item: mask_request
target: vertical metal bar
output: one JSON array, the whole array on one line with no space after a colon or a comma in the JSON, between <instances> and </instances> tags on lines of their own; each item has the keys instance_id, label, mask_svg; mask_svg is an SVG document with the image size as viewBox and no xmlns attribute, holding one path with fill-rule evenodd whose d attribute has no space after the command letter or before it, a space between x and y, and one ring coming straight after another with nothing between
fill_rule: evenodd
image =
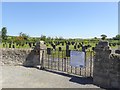
<instances>
[{"instance_id":1,"label":"vertical metal bar","mask_svg":"<svg viewBox=\"0 0 120 90\"><path fill-rule=\"evenodd\" d=\"M93 70L94 60L93 62L94 58L94 51L92 51L92 55L91 64L91 76L93 76Z\"/></svg>"},{"instance_id":2,"label":"vertical metal bar","mask_svg":"<svg viewBox=\"0 0 120 90\"><path fill-rule=\"evenodd\" d=\"M86 62L86 58L87 56L85 51L85 72L84 73L86 78L86 64L87 66Z\"/></svg>"},{"instance_id":3,"label":"vertical metal bar","mask_svg":"<svg viewBox=\"0 0 120 90\"><path fill-rule=\"evenodd\" d=\"M62 52L62 72L63 70L63 50Z\"/></svg>"},{"instance_id":4,"label":"vertical metal bar","mask_svg":"<svg viewBox=\"0 0 120 90\"><path fill-rule=\"evenodd\" d=\"M51 59L51 68L52 70L52 66L53 58L53 52L52 50Z\"/></svg>"},{"instance_id":5,"label":"vertical metal bar","mask_svg":"<svg viewBox=\"0 0 120 90\"><path fill-rule=\"evenodd\" d=\"M77 74L77 67L75 67L75 74Z\"/></svg>"},{"instance_id":6,"label":"vertical metal bar","mask_svg":"<svg viewBox=\"0 0 120 90\"><path fill-rule=\"evenodd\" d=\"M64 72L66 72L66 58L64 58Z\"/></svg>"},{"instance_id":7,"label":"vertical metal bar","mask_svg":"<svg viewBox=\"0 0 120 90\"><path fill-rule=\"evenodd\" d=\"M56 69L56 60L54 60L55 64L54 62L55 66L54 64L55 67L55 71ZM56 49L55 51L55 55L53 56L56 56Z\"/></svg>"},{"instance_id":8,"label":"vertical metal bar","mask_svg":"<svg viewBox=\"0 0 120 90\"><path fill-rule=\"evenodd\" d=\"M68 71L68 56L67 58L67 73Z\"/></svg>"},{"instance_id":9,"label":"vertical metal bar","mask_svg":"<svg viewBox=\"0 0 120 90\"><path fill-rule=\"evenodd\" d=\"M55 60L54 62L54 54L55 52L53 50L53 63L52 61L53 65L52 63L53 67L53 71L55 69L54 66L55 62L54 64Z\"/></svg>"},{"instance_id":10,"label":"vertical metal bar","mask_svg":"<svg viewBox=\"0 0 120 90\"><path fill-rule=\"evenodd\" d=\"M49 68L49 54L48 56L48 70Z\"/></svg>"},{"instance_id":11,"label":"vertical metal bar","mask_svg":"<svg viewBox=\"0 0 120 90\"><path fill-rule=\"evenodd\" d=\"M91 74L92 70L91 71L92 67L92 50L90 53L90 76L91 78Z\"/></svg>"},{"instance_id":12,"label":"vertical metal bar","mask_svg":"<svg viewBox=\"0 0 120 90\"><path fill-rule=\"evenodd\" d=\"M71 67L71 74L72 72L72 65Z\"/></svg>"},{"instance_id":13,"label":"vertical metal bar","mask_svg":"<svg viewBox=\"0 0 120 90\"><path fill-rule=\"evenodd\" d=\"M93 50L92 54L93 52L92 59L92 63L91 61L92 65L92 75L93 77L93 73L94 61L95 57L94 54L95 54Z\"/></svg>"},{"instance_id":14,"label":"vertical metal bar","mask_svg":"<svg viewBox=\"0 0 120 90\"><path fill-rule=\"evenodd\" d=\"M59 69L59 61L60 59L59 54L60 54L58 50L58 71Z\"/></svg>"},{"instance_id":15,"label":"vertical metal bar","mask_svg":"<svg viewBox=\"0 0 120 90\"><path fill-rule=\"evenodd\" d=\"M81 67L80 69L80 77L81 75Z\"/></svg>"}]
</instances>

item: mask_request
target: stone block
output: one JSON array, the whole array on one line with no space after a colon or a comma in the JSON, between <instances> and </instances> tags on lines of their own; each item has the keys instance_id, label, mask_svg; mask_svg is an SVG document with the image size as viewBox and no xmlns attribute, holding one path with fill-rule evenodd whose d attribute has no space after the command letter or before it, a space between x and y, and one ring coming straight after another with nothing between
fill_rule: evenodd
<instances>
[{"instance_id":1,"label":"stone block","mask_svg":"<svg viewBox=\"0 0 120 90\"><path fill-rule=\"evenodd\" d=\"M118 81L111 81L110 85L111 85L112 88L118 88L119 86L119 85Z\"/></svg>"},{"instance_id":2,"label":"stone block","mask_svg":"<svg viewBox=\"0 0 120 90\"><path fill-rule=\"evenodd\" d=\"M98 47L103 46L103 47L108 46L109 46L109 42L107 41L99 41L98 46L97 44Z\"/></svg>"},{"instance_id":3,"label":"stone block","mask_svg":"<svg viewBox=\"0 0 120 90\"><path fill-rule=\"evenodd\" d=\"M110 88L110 80L106 78L95 76L94 75L93 82L94 84L99 86L102 87L106 88Z\"/></svg>"}]
</instances>

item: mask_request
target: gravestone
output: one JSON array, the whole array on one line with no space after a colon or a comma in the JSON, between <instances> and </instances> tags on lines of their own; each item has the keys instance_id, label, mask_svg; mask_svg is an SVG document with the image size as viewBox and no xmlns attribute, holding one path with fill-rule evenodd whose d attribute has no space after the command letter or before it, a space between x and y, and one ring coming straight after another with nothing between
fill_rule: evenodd
<instances>
[{"instance_id":1,"label":"gravestone","mask_svg":"<svg viewBox=\"0 0 120 90\"><path fill-rule=\"evenodd\" d=\"M15 48L15 45L12 45L12 48Z\"/></svg>"},{"instance_id":2,"label":"gravestone","mask_svg":"<svg viewBox=\"0 0 120 90\"><path fill-rule=\"evenodd\" d=\"M53 45L53 49L56 50L56 45Z\"/></svg>"},{"instance_id":3,"label":"gravestone","mask_svg":"<svg viewBox=\"0 0 120 90\"><path fill-rule=\"evenodd\" d=\"M9 48L11 48L11 43L9 43Z\"/></svg>"},{"instance_id":4,"label":"gravestone","mask_svg":"<svg viewBox=\"0 0 120 90\"><path fill-rule=\"evenodd\" d=\"M59 47L59 51L62 51L62 49L63 48Z\"/></svg>"},{"instance_id":5,"label":"gravestone","mask_svg":"<svg viewBox=\"0 0 120 90\"><path fill-rule=\"evenodd\" d=\"M64 42L62 42L62 46L64 46Z\"/></svg>"},{"instance_id":6,"label":"gravestone","mask_svg":"<svg viewBox=\"0 0 120 90\"><path fill-rule=\"evenodd\" d=\"M72 50L66 50L66 57L70 57L70 51Z\"/></svg>"},{"instance_id":7,"label":"gravestone","mask_svg":"<svg viewBox=\"0 0 120 90\"><path fill-rule=\"evenodd\" d=\"M74 49L76 49L76 45L74 45Z\"/></svg>"},{"instance_id":8,"label":"gravestone","mask_svg":"<svg viewBox=\"0 0 120 90\"><path fill-rule=\"evenodd\" d=\"M50 55L51 55L51 48L47 48L47 54Z\"/></svg>"},{"instance_id":9,"label":"gravestone","mask_svg":"<svg viewBox=\"0 0 120 90\"><path fill-rule=\"evenodd\" d=\"M83 44L82 46L82 51L85 52L86 52L86 48Z\"/></svg>"},{"instance_id":10,"label":"gravestone","mask_svg":"<svg viewBox=\"0 0 120 90\"><path fill-rule=\"evenodd\" d=\"M66 50L69 50L69 45L66 45Z\"/></svg>"},{"instance_id":11,"label":"gravestone","mask_svg":"<svg viewBox=\"0 0 120 90\"><path fill-rule=\"evenodd\" d=\"M5 48L5 44L3 44L3 48Z\"/></svg>"},{"instance_id":12,"label":"gravestone","mask_svg":"<svg viewBox=\"0 0 120 90\"><path fill-rule=\"evenodd\" d=\"M80 48L80 45L76 46L79 48Z\"/></svg>"},{"instance_id":13,"label":"gravestone","mask_svg":"<svg viewBox=\"0 0 120 90\"><path fill-rule=\"evenodd\" d=\"M29 43L29 47L31 47L31 43Z\"/></svg>"}]
</instances>

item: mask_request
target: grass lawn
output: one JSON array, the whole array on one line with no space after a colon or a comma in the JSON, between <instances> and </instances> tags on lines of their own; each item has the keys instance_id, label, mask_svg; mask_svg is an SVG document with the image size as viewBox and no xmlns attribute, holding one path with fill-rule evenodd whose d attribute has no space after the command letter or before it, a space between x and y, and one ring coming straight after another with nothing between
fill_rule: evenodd
<instances>
[{"instance_id":1,"label":"grass lawn","mask_svg":"<svg viewBox=\"0 0 120 90\"><path fill-rule=\"evenodd\" d=\"M30 48L28 44L26 46L26 44L23 46L16 46L16 44L13 44L11 45L11 49L13 45L16 47L14 48ZM92 51L92 47L95 47L96 45L97 44L93 42L89 42L89 44L92 46L86 50L91 51ZM62 50L66 50L66 46L65 43L63 47L61 43L60 45L58 45L56 46L56 50L58 50L60 46L62 49ZM69 45L69 49L71 50L75 50L74 47L74 45ZM116 46L111 46L112 49L114 49L118 48L117 44ZM49 44L47 44L47 48L51 48L53 47ZM0 44L0 48L3 48L3 44L4 44L5 43ZM83 49L81 47L78 49L76 49L81 51ZM7 49L9 45L9 44L10 43L5 44L7 45ZM88 43L84 43L84 45L88 45ZM33 46L33 44L31 48L35 47ZM116 41L111 41L114 42ZM78 41L78 43L79 43L79 42Z\"/></svg>"}]
</instances>

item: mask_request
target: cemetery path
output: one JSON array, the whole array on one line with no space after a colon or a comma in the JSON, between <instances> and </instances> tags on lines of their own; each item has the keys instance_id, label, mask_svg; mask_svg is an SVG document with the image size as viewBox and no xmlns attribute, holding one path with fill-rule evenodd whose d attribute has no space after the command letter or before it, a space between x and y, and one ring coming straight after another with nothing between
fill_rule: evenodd
<instances>
[{"instance_id":1,"label":"cemetery path","mask_svg":"<svg viewBox=\"0 0 120 90\"><path fill-rule=\"evenodd\" d=\"M35 68L28 68L21 66L2 66L2 74L0 72L0 76L2 75L2 79L0 79L1 83L0 81L0 84L2 83L2 88L100 88L92 84L92 81L89 79L87 79L79 77L71 76L73 77L69 76L66 76L61 74L53 73L52 72L39 70Z\"/></svg>"}]
</instances>

